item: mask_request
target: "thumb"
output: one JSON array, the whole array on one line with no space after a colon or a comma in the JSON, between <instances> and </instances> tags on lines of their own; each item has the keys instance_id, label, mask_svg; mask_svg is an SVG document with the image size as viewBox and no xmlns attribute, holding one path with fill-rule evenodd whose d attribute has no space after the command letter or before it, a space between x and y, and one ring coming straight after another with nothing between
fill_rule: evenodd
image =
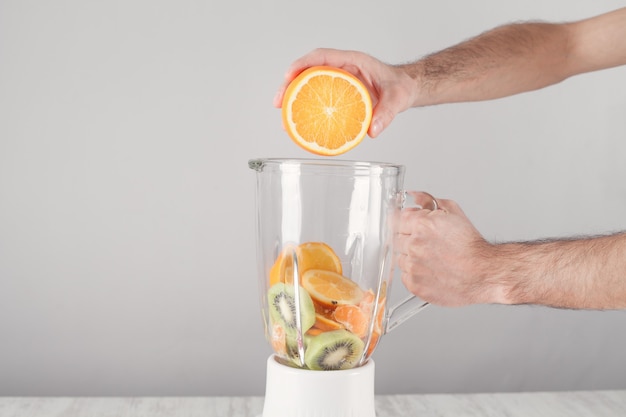
<instances>
[{"instance_id":1,"label":"thumb","mask_svg":"<svg viewBox=\"0 0 626 417\"><path fill-rule=\"evenodd\" d=\"M395 117L396 112L392 111L381 103L379 103L373 110L372 120L369 127L368 132L369 136L373 138L377 137L392 121Z\"/></svg>"},{"instance_id":2,"label":"thumb","mask_svg":"<svg viewBox=\"0 0 626 417\"><path fill-rule=\"evenodd\" d=\"M374 107L373 111L372 120L368 133L373 139L380 134L380 133L389 126L394 119L396 115L407 108L404 104L406 103L405 95L404 91L398 89L392 86L387 88L381 89L381 92L377 102Z\"/></svg>"}]
</instances>

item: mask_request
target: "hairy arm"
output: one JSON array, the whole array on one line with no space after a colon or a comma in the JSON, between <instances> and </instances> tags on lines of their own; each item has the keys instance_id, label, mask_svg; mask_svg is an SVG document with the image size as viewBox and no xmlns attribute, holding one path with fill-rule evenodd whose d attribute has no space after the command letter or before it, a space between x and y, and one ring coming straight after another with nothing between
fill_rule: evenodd
<instances>
[{"instance_id":1,"label":"hairy arm","mask_svg":"<svg viewBox=\"0 0 626 417\"><path fill-rule=\"evenodd\" d=\"M626 309L626 234L615 235L578 239L540 242L499 244L492 247L494 254L490 268L491 279L501 284L502 302L508 304L539 304L565 308L604 309Z\"/></svg>"},{"instance_id":2,"label":"hairy arm","mask_svg":"<svg viewBox=\"0 0 626 417\"><path fill-rule=\"evenodd\" d=\"M489 303L510 304L535 304L563 308L588 309L626 309L626 232L596 237L516 243L491 243L486 241L470 221L456 202L444 199L438 199L441 210L403 210L397 226L394 247L403 282L410 291L426 301L443 306L454 306Z\"/></svg>"},{"instance_id":3,"label":"hairy arm","mask_svg":"<svg viewBox=\"0 0 626 417\"><path fill-rule=\"evenodd\" d=\"M546 23L532 22L511 24L498 27L466 41L408 64L390 65L362 52L330 49L317 49L294 61L288 69L274 99L274 106L281 107L284 93L289 83L304 69L314 65L328 65L342 68L358 76L370 90L374 104L373 118L368 133L375 138L390 124L397 114L413 107L455 102L489 100L545 87L577 74L626 64L626 7L618 10L577 22L565 23Z\"/></svg>"},{"instance_id":4,"label":"hairy arm","mask_svg":"<svg viewBox=\"0 0 626 417\"><path fill-rule=\"evenodd\" d=\"M545 87L577 74L626 64L626 7L615 11L581 21L569 23L547 23L531 22L506 25L496 28L464 42L428 56L413 63L397 66L408 74L414 81L411 106L420 106L453 102L478 101L498 98Z\"/></svg>"}]
</instances>

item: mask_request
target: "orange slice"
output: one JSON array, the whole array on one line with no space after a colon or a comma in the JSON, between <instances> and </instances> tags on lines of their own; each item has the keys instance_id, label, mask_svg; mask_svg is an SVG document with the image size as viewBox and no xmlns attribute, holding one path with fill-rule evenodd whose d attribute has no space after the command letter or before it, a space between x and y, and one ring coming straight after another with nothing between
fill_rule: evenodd
<instances>
[{"instance_id":1,"label":"orange slice","mask_svg":"<svg viewBox=\"0 0 626 417\"><path fill-rule=\"evenodd\" d=\"M290 83L285 92L282 105L282 116L285 129L294 142L306 150L319 155L332 156L344 153L358 145L366 135L372 116L372 103L368 90L360 80L346 70L325 66L315 66L307 69L301 73Z\"/></svg>"},{"instance_id":2,"label":"orange slice","mask_svg":"<svg viewBox=\"0 0 626 417\"><path fill-rule=\"evenodd\" d=\"M364 293L362 289L354 282L340 274L330 271L316 269L312 269L305 272L302 277L302 285L309 293L312 299L325 306L333 309L340 305L345 305L349 304L356 305L362 300Z\"/></svg>"},{"instance_id":3,"label":"orange slice","mask_svg":"<svg viewBox=\"0 0 626 417\"><path fill-rule=\"evenodd\" d=\"M383 286L381 289L381 297L378 301L378 309L375 324L375 328L378 332L382 332L383 319L385 314L386 292L386 285L383 281ZM364 296L358 306L366 315L370 316L373 310L375 302L375 295L372 288L364 293Z\"/></svg>"},{"instance_id":4,"label":"orange slice","mask_svg":"<svg viewBox=\"0 0 626 417\"><path fill-rule=\"evenodd\" d=\"M383 320L385 312L385 308L386 298L379 301L378 306L379 309L377 313L375 324L371 337L370 343L367 349L367 357L371 356L380 340L383 330Z\"/></svg>"},{"instance_id":5,"label":"orange slice","mask_svg":"<svg viewBox=\"0 0 626 417\"><path fill-rule=\"evenodd\" d=\"M272 332L270 338L270 342L273 349L277 354L282 355L287 354L286 345L286 335L283 327L277 324L272 324Z\"/></svg>"},{"instance_id":6,"label":"orange slice","mask_svg":"<svg viewBox=\"0 0 626 417\"><path fill-rule=\"evenodd\" d=\"M289 248L285 248L278 256L275 262L270 270L269 279L270 283L270 287L279 282L293 283L293 260L290 254Z\"/></svg>"},{"instance_id":7,"label":"orange slice","mask_svg":"<svg viewBox=\"0 0 626 417\"><path fill-rule=\"evenodd\" d=\"M372 335L369 346L367 348L366 357L370 357L373 353L380 339L380 333L379 331L375 329L372 334Z\"/></svg>"},{"instance_id":8,"label":"orange slice","mask_svg":"<svg viewBox=\"0 0 626 417\"><path fill-rule=\"evenodd\" d=\"M320 269L332 271L342 274L342 266L339 258L330 246L322 242L307 242L299 245L295 248L300 276L309 269ZM295 249L291 246L287 246L278 256L270 271L270 287L278 282L293 283L293 259L292 254Z\"/></svg>"},{"instance_id":9,"label":"orange slice","mask_svg":"<svg viewBox=\"0 0 626 417\"><path fill-rule=\"evenodd\" d=\"M366 312L371 312L371 310L374 304L375 299L375 295L372 289L367 290L369 291L364 292L364 296L358 306Z\"/></svg>"},{"instance_id":10,"label":"orange slice","mask_svg":"<svg viewBox=\"0 0 626 417\"><path fill-rule=\"evenodd\" d=\"M313 327L309 329L305 334L311 336L316 336L325 332L325 331L316 327Z\"/></svg>"},{"instance_id":11,"label":"orange slice","mask_svg":"<svg viewBox=\"0 0 626 417\"><path fill-rule=\"evenodd\" d=\"M311 269L318 269L330 271L340 274L342 273L342 266L339 258L330 246L322 242L307 242L299 245L297 249L297 256L300 275Z\"/></svg>"},{"instance_id":12,"label":"orange slice","mask_svg":"<svg viewBox=\"0 0 626 417\"><path fill-rule=\"evenodd\" d=\"M316 314L316 320L313 326L314 327L322 331L329 331L342 329L345 327L336 321L329 318L321 314Z\"/></svg>"},{"instance_id":13,"label":"orange slice","mask_svg":"<svg viewBox=\"0 0 626 417\"><path fill-rule=\"evenodd\" d=\"M366 311L356 305L340 305L334 310L333 316L337 322L344 325L347 329L356 335L360 338L366 336L369 329L369 317Z\"/></svg>"},{"instance_id":14,"label":"orange slice","mask_svg":"<svg viewBox=\"0 0 626 417\"><path fill-rule=\"evenodd\" d=\"M366 357L370 357L374 351L380 339L382 333L383 325L383 321L385 312L385 308L386 298L381 298L378 303L378 309L373 330L371 336L369 343L367 347ZM369 298L366 296L362 302L359 305L365 312L366 310L369 317L372 313L373 303L365 303L365 300ZM382 289L386 290L386 287Z\"/></svg>"}]
</instances>

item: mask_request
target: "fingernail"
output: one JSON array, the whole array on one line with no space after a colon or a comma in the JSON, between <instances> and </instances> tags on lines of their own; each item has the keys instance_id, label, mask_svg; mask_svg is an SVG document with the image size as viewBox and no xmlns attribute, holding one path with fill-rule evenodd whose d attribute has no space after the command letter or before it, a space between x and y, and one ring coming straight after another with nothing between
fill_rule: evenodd
<instances>
[{"instance_id":1,"label":"fingernail","mask_svg":"<svg viewBox=\"0 0 626 417\"><path fill-rule=\"evenodd\" d=\"M372 137L376 137L381 132L382 128L382 122L378 119L376 119L372 121L370 130L371 134Z\"/></svg>"}]
</instances>

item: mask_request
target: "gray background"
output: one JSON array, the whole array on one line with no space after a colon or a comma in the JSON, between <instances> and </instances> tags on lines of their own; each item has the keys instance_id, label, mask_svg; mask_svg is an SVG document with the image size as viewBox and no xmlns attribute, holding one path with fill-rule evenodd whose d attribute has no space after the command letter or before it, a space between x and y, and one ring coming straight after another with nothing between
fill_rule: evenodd
<instances>
[{"instance_id":1,"label":"gray background","mask_svg":"<svg viewBox=\"0 0 626 417\"><path fill-rule=\"evenodd\" d=\"M53 1L0 1L0 395L262 395L268 349L259 314L254 241L253 174L246 161L254 157L310 157L291 142L281 128L280 113L270 104L289 62L317 46L358 49L393 63L404 62L450 45L499 24L525 19L568 20L583 18L619 7L624 2L568 0L504 2L494 0L425 2L352 0L219 2L206 0ZM407 165L406 187L457 200L489 241L501 241L611 232L624 229L626 208L626 93L626 67L580 76L544 90L495 101L414 109L400 115L378 140L367 139L346 159L390 161ZM376 353L378 393L455 392L626 388L626 312L581 312L532 307L477 306L451 309L431 307L385 337Z\"/></svg>"}]
</instances>

